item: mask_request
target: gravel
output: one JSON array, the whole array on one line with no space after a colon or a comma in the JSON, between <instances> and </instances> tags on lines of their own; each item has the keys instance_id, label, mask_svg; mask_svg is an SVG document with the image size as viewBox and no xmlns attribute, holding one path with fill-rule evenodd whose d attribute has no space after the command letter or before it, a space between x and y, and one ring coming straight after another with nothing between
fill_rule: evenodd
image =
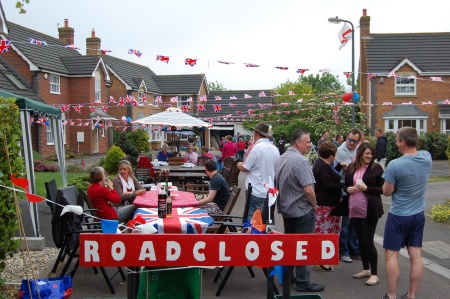
<instances>
[{"instance_id":1,"label":"gravel","mask_svg":"<svg viewBox=\"0 0 450 299\"><path fill-rule=\"evenodd\" d=\"M32 277L32 272L31 270L33 267L36 278L46 278L49 273L42 272L46 269L49 262L54 260L58 253L59 249L52 247L47 247L41 251L29 251L29 256L26 252L23 259L21 251L15 254L10 258L5 261L6 267L4 271L0 275L1 279L5 281L5 283L10 284L20 284L24 278L25 280L28 272L28 278L31 279ZM40 277L41 274L45 277ZM24 258L25 260L25 267L24 264Z\"/></svg>"}]
</instances>

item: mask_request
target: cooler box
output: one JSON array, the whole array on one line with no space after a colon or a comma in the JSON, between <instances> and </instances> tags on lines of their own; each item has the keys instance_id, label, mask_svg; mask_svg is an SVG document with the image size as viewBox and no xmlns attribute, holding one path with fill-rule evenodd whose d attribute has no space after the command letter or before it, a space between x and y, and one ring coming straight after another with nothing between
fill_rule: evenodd
<instances>
[{"instance_id":1,"label":"cooler box","mask_svg":"<svg viewBox=\"0 0 450 299\"><path fill-rule=\"evenodd\" d=\"M198 268L183 268L157 269L149 271L147 268L140 274L140 281L137 299L157 298L166 299L201 299L201 294L202 270Z\"/></svg>"}]
</instances>

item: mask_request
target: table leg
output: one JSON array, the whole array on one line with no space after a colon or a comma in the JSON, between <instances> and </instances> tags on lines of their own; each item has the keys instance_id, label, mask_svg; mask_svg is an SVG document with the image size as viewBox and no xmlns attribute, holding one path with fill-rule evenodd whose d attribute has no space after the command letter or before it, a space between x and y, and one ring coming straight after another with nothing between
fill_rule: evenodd
<instances>
[{"instance_id":1,"label":"table leg","mask_svg":"<svg viewBox=\"0 0 450 299\"><path fill-rule=\"evenodd\" d=\"M140 267L129 267L130 272L127 272L127 299L136 299L138 294L139 286L139 276Z\"/></svg>"}]
</instances>

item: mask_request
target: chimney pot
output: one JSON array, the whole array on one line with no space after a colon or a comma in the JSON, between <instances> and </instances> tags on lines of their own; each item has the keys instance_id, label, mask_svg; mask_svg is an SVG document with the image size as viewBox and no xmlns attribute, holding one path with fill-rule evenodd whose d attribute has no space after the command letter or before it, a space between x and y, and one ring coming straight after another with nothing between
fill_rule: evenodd
<instances>
[{"instance_id":1,"label":"chimney pot","mask_svg":"<svg viewBox=\"0 0 450 299\"><path fill-rule=\"evenodd\" d=\"M363 9L363 16L367 16L367 9Z\"/></svg>"},{"instance_id":2,"label":"chimney pot","mask_svg":"<svg viewBox=\"0 0 450 299\"><path fill-rule=\"evenodd\" d=\"M96 29L92 28L91 35L92 38L96 37L95 36L95 30Z\"/></svg>"},{"instance_id":3,"label":"chimney pot","mask_svg":"<svg viewBox=\"0 0 450 299\"><path fill-rule=\"evenodd\" d=\"M68 25L68 19L64 19L64 27L66 27L67 29Z\"/></svg>"}]
</instances>

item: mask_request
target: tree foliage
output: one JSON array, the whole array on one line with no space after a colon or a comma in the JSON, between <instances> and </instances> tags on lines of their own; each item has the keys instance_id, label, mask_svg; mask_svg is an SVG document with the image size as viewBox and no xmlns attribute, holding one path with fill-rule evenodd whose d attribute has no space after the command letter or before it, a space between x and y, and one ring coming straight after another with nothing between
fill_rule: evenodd
<instances>
[{"instance_id":1,"label":"tree foliage","mask_svg":"<svg viewBox=\"0 0 450 299\"><path fill-rule=\"evenodd\" d=\"M139 129L132 132L115 132L114 140L114 144L119 147L120 147L123 152L130 158L132 164L135 165L137 164L137 158L140 151L148 152L149 148L149 144L148 141L149 137L147 132L143 130Z\"/></svg>"},{"instance_id":2,"label":"tree foliage","mask_svg":"<svg viewBox=\"0 0 450 299\"><path fill-rule=\"evenodd\" d=\"M214 82L208 82L208 90L211 91L226 91L227 89L221 84L216 81Z\"/></svg>"},{"instance_id":3,"label":"tree foliage","mask_svg":"<svg viewBox=\"0 0 450 299\"><path fill-rule=\"evenodd\" d=\"M20 154L20 141L22 134L18 105L15 105L15 99L8 99L0 98L0 184L12 187L10 176L12 174L16 174L21 177L25 175L25 169L24 162ZM14 194L11 190L0 188L0 272L4 271L4 261L8 255L16 252L18 246L18 242L12 240L18 228L17 216Z\"/></svg>"},{"instance_id":4,"label":"tree foliage","mask_svg":"<svg viewBox=\"0 0 450 299\"><path fill-rule=\"evenodd\" d=\"M113 145L109 150L105 157L105 160L103 166L106 172L110 174L117 174L118 172L118 163L124 158L126 154L122 151L120 147Z\"/></svg>"},{"instance_id":5,"label":"tree foliage","mask_svg":"<svg viewBox=\"0 0 450 299\"><path fill-rule=\"evenodd\" d=\"M243 124L245 129L249 129L261 121L265 121L272 125L275 139L279 138L281 134L284 134L288 140L293 131L300 128L309 131L314 145L320 137L323 131L328 130L332 139L337 133L345 135L351 127L351 105L343 105L342 96L344 89L338 78L327 72L318 75L300 76L296 82L286 81L275 88L275 94L281 95L276 97L274 103L276 107L270 111L264 110L255 110L255 116L263 112L263 118L255 117L246 119ZM365 116L357 112L355 120L363 120ZM366 132L369 130L357 122L356 126ZM291 90L295 95L288 96Z\"/></svg>"},{"instance_id":6,"label":"tree foliage","mask_svg":"<svg viewBox=\"0 0 450 299\"><path fill-rule=\"evenodd\" d=\"M29 4L30 0L22 0L20 1L16 1L16 7L19 11L20 14L25 14L26 12L26 10L24 8L25 4Z\"/></svg>"}]
</instances>

